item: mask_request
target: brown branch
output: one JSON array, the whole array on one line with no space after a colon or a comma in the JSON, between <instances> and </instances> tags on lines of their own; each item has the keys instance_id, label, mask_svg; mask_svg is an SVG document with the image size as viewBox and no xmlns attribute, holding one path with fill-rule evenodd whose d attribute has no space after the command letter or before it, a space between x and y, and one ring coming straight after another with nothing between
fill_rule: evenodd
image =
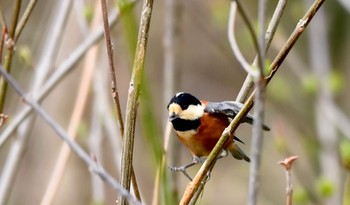
<instances>
[{"instance_id":1,"label":"brown branch","mask_svg":"<svg viewBox=\"0 0 350 205\"><path fill-rule=\"evenodd\" d=\"M101 4L103 20L105 39L106 46L107 50L109 66L109 73L111 85L111 89L113 101L117 117L118 124L120 131L121 138L123 139L124 131L124 124L122 116L118 90L117 85L117 81L114 63L113 57L113 53L114 54L110 35L108 19L108 13L106 0L101 0ZM133 166L131 164L131 176L134 193L136 197L139 201L141 201L141 197L139 191Z\"/></svg>"},{"instance_id":2,"label":"brown branch","mask_svg":"<svg viewBox=\"0 0 350 205\"><path fill-rule=\"evenodd\" d=\"M247 115L249 111L252 107L254 103L254 98L255 92L253 92L245 103L242 109L238 112L236 116L229 126L225 129L220 139L210 154L207 159L203 164L198 172L192 182L187 185L185 192L180 203L181 204L188 204L191 199L198 188L203 179L207 172L214 162L228 138L229 138L230 134L232 135L237 128L243 118ZM266 86L278 70L291 49L299 38L316 13L319 8L321 7L325 0L316 0L311 6L304 16L299 22L287 41L284 45L282 49L272 63L270 67L270 73L265 79L266 82L264 86Z\"/></svg>"}]
</instances>

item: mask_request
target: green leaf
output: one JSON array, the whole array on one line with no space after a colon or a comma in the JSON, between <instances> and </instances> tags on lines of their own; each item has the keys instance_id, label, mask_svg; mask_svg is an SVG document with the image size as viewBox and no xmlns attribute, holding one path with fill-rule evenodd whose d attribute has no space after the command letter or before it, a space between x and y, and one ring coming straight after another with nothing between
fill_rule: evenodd
<instances>
[{"instance_id":1,"label":"green leaf","mask_svg":"<svg viewBox=\"0 0 350 205\"><path fill-rule=\"evenodd\" d=\"M271 83L268 88L267 90L269 95L270 96L275 100L279 102L284 102L282 103L289 102L293 102L293 101L291 93L291 88L287 81L286 80L282 78L275 78Z\"/></svg>"},{"instance_id":2,"label":"green leaf","mask_svg":"<svg viewBox=\"0 0 350 205\"><path fill-rule=\"evenodd\" d=\"M293 201L297 204L307 204L310 200L306 190L302 187L296 187L298 188L294 188L293 193Z\"/></svg>"},{"instance_id":3,"label":"green leaf","mask_svg":"<svg viewBox=\"0 0 350 205\"><path fill-rule=\"evenodd\" d=\"M320 195L327 198L327 197L331 197L334 193L335 189L333 182L332 182L328 179L326 177L322 177L320 178L319 178L316 184L317 191L318 191Z\"/></svg>"},{"instance_id":4,"label":"green leaf","mask_svg":"<svg viewBox=\"0 0 350 205\"><path fill-rule=\"evenodd\" d=\"M317 91L319 84L319 82L315 75L309 74L310 75L305 75L302 79L302 84L304 91L310 94L315 94L316 90Z\"/></svg>"},{"instance_id":5,"label":"green leaf","mask_svg":"<svg viewBox=\"0 0 350 205\"><path fill-rule=\"evenodd\" d=\"M333 93L339 93L344 86L344 76L339 72L333 70L330 74L329 77L329 83L328 81L331 91L332 89Z\"/></svg>"},{"instance_id":6,"label":"green leaf","mask_svg":"<svg viewBox=\"0 0 350 205\"><path fill-rule=\"evenodd\" d=\"M94 8L89 4L85 5L85 6L83 10L83 14L85 19L87 23L91 23L92 20L94 16Z\"/></svg>"},{"instance_id":7,"label":"green leaf","mask_svg":"<svg viewBox=\"0 0 350 205\"><path fill-rule=\"evenodd\" d=\"M30 48L26 45L18 47L17 51L19 60L25 64L23 65L27 65L27 66L32 64L32 57Z\"/></svg>"},{"instance_id":8,"label":"green leaf","mask_svg":"<svg viewBox=\"0 0 350 205\"><path fill-rule=\"evenodd\" d=\"M350 141L346 140L342 140L344 141L341 141L340 146L340 152L341 160L345 168L350 171Z\"/></svg>"}]
</instances>

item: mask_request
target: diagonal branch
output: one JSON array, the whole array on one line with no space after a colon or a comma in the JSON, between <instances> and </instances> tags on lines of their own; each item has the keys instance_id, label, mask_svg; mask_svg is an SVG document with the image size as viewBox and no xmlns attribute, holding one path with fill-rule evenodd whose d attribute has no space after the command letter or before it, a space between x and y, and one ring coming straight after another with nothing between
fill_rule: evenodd
<instances>
[{"instance_id":1,"label":"diagonal branch","mask_svg":"<svg viewBox=\"0 0 350 205\"><path fill-rule=\"evenodd\" d=\"M41 102L51 91L54 87L58 85L61 80L66 76L70 72L77 67L75 66L89 49L92 46L102 39L103 35L103 28L101 28L92 34L73 51L66 60L61 63L56 70L57 70L47 81L41 88L39 91L32 93L36 101ZM26 107L22 110L21 110L1 134L0 137L0 148L6 141L22 122L26 118L32 113L32 107ZM110 14L110 26L114 26L119 18L119 14L120 14L119 10L115 10L114 12Z\"/></svg>"},{"instance_id":2,"label":"diagonal branch","mask_svg":"<svg viewBox=\"0 0 350 205\"><path fill-rule=\"evenodd\" d=\"M254 98L255 92L253 92L248 99L244 104L243 108L239 111L234 119L228 127L224 131L220 139L210 154L207 159L203 164L198 172L192 182L187 185L185 192L180 203L181 204L188 204L191 199L198 188L207 172L212 165L228 139L230 135L232 135L239 125L243 118L247 115L249 111L252 107L254 103ZM300 20L295 29L281 50L272 63L270 67L270 71L269 75L265 79L266 83L265 86L266 86L280 67L280 66L292 48L314 16L325 0L316 0L311 6L302 19Z\"/></svg>"},{"instance_id":3,"label":"diagonal branch","mask_svg":"<svg viewBox=\"0 0 350 205\"><path fill-rule=\"evenodd\" d=\"M69 146L77 155L79 157L86 163L91 170L95 173L107 184L112 187L115 191L119 193L129 201L134 204L141 205L141 203L136 199L125 189L109 174L105 170L104 168L97 163L92 159L90 157L79 145L70 138L63 128L56 123L41 107L38 103L27 96L25 94L18 84L0 64L0 73L6 80L23 99L28 105L32 107L35 112L51 127L61 139L65 141Z\"/></svg>"},{"instance_id":4,"label":"diagonal branch","mask_svg":"<svg viewBox=\"0 0 350 205\"><path fill-rule=\"evenodd\" d=\"M279 0L273 15L267 29L265 36L265 42L266 40L265 48L265 52L267 52L269 48L280 21L281 17L286 6L288 0ZM251 75L247 75L247 76L239 93L237 96L236 101L243 103L247 98L252 89L253 89L254 83L253 79ZM256 56L253 62L252 67L255 67L257 63L258 57L259 56Z\"/></svg>"}]
</instances>

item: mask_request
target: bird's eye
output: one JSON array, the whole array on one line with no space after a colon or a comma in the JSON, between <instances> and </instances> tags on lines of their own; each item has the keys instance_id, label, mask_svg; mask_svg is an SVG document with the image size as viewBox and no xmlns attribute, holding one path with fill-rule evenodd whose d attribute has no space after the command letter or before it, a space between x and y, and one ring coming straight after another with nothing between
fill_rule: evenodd
<instances>
[{"instance_id":1,"label":"bird's eye","mask_svg":"<svg viewBox=\"0 0 350 205\"><path fill-rule=\"evenodd\" d=\"M189 106L189 104L185 104L181 106L182 110L186 110Z\"/></svg>"}]
</instances>

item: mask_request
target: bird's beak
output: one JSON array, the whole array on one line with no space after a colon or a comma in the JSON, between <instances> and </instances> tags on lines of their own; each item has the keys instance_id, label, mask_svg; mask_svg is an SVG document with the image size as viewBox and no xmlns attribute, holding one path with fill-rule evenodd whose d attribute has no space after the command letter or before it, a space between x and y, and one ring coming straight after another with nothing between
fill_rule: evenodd
<instances>
[{"instance_id":1,"label":"bird's beak","mask_svg":"<svg viewBox=\"0 0 350 205\"><path fill-rule=\"evenodd\" d=\"M169 115L169 120L170 122L174 120L179 117L175 112L172 112L170 116Z\"/></svg>"}]
</instances>

